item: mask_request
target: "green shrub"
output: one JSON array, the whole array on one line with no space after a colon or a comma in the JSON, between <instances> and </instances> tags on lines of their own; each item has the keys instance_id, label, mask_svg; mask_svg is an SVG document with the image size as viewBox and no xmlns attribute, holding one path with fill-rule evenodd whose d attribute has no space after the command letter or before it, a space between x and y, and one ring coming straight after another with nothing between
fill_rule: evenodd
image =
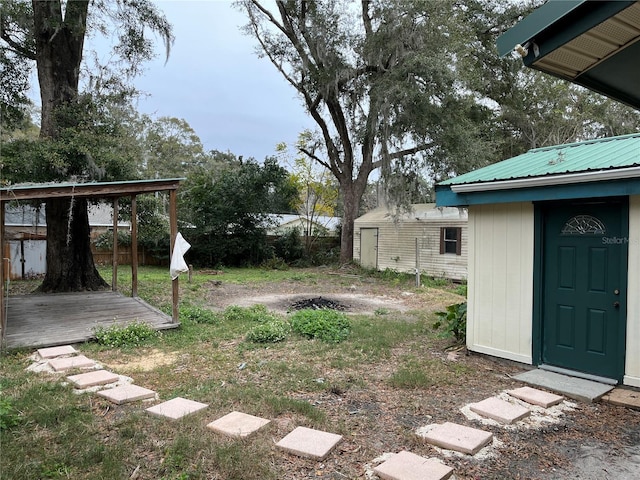
<instances>
[{"instance_id":1,"label":"green shrub","mask_svg":"<svg viewBox=\"0 0 640 480\"><path fill-rule=\"evenodd\" d=\"M269 319L273 318L264 305L259 304L249 307L243 307L232 305L226 308L223 313L224 320L228 322L253 322L262 323Z\"/></svg>"},{"instance_id":2,"label":"green shrub","mask_svg":"<svg viewBox=\"0 0 640 480\"><path fill-rule=\"evenodd\" d=\"M445 311L436 312L438 319L433 325L433 329L438 329L442 326L444 326L444 336L453 336L457 343L465 343L466 337L467 302L464 302L447 306Z\"/></svg>"},{"instance_id":3,"label":"green shrub","mask_svg":"<svg viewBox=\"0 0 640 480\"><path fill-rule=\"evenodd\" d=\"M180 308L180 319L186 321L190 321L194 323L203 324L215 324L219 323L219 319L217 315L212 311L208 309L202 307L196 306L184 306Z\"/></svg>"},{"instance_id":4,"label":"green shrub","mask_svg":"<svg viewBox=\"0 0 640 480\"><path fill-rule=\"evenodd\" d=\"M277 256L274 256L265 260L261 263L260 267L265 270L277 270L284 271L289 270L289 266L285 260Z\"/></svg>"},{"instance_id":5,"label":"green shrub","mask_svg":"<svg viewBox=\"0 0 640 480\"><path fill-rule=\"evenodd\" d=\"M6 430L14 426L18 425L19 421L20 421L18 413L13 404L10 398L6 397L0 391L0 431Z\"/></svg>"},{"instance_id":6,"label":"green shrub","mask_svg":"<svg viewBox=\"0 0 640 480\"><path fill-rule=\"evenodd\" d=\"M286 339L290 331L290 326L288 322L280 319L273 319L255 326L248 331L246 338L248 341L256 343L276 343Z\"/></svg>"},{"instance_id":7,"label":"green shrub","mask_svg":"<svg viewBox=\"0 0 640 480\"><path fill-rule=\"evenodd\" d=\"M122 325L114 324L107 327L99 326L94 329L94 334L99 344L113 348L124 347L128 346L133 347L139 346L151 339L158 338L160 334L146 323L136 321L127 325Z\"/></svg>"},{"instance_id":8,"label":"green shrub","mask_svg":"<svg viewBox=\"0 0 640 480\"><path fill-rule=\"evenodd\" d=\"M325 309L317 310L305 309L296 312L291 317L291 324L293 331L303 336L310 338L315 338L330 343L338 343L345 339L350 333L350 324L346 315L340 312L333 310Z\"/></svg>"}]
</instances>

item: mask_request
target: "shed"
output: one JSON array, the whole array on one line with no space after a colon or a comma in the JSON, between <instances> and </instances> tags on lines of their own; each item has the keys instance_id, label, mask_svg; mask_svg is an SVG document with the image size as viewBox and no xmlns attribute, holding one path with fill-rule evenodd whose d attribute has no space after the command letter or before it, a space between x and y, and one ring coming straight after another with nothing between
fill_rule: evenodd
<instances>
[{"instance_id":1,"label":"shed","mask_svg":"<svg viewBox=\"0 0 640 480\"><path fill-rule=\"evenodd\" d=\"M467 207L469 218L469 253L467 347L474 351L583 376L594 376L640 387L640 296L635 294L640 288L640 133L535 149L523 154L440 183L436 187L437 205Z\"/></svg>"},{"instance_id":2,"label":"shed","mask_svg":"<svg viewBox=\"0 0 640 480\"><path fill-rule=\"evenodd\" d=\"M356 219L354 223L354 260L359 262L364 267L382 270L389 269L401 272L415 273L417 269L428 276L446 278L459 281L467 278L468 243L467 238L467 209L451 208L436 208L435 204L412 204L411 212L395 216L393 211L386 207L379 207Z\"/></svg>"}]
</instances>

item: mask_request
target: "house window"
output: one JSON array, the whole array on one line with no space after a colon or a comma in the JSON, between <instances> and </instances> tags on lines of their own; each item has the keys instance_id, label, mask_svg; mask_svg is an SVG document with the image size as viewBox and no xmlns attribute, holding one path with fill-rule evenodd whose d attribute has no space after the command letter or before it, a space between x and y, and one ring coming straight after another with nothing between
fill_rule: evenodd
<instances>
[{"instance_id":1,"label":"house window","mask_svg":"<svg viewBox=\"0 0 640 480\"><path fill-rule=\"evenodd\" d=\"M462 230L461 227L441 227L440 232L440 254L450 254L461 255L461 234Z\"/></svg>"}]
</instances>

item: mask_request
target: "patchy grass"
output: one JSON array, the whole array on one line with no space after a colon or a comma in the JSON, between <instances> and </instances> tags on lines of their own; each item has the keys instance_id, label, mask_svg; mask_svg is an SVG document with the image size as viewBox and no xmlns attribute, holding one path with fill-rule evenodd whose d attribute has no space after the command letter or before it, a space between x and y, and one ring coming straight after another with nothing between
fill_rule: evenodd
<instances>
[{"instance_id":1,"label":"patchy grass","mask_svg":"<svg viewBox=\"0 0 640 480\"><path fill-rule=\"evenodd\" d=\"M20 351L5 355L0 363L0 414L4 421L0 439L2 478L21 479L180 479L289 479L320 477L333 471L341 478L362 478L362 465L376 456L378 443L391 451L407 439L407 429L396 421L397 412L423 413L426 399L433 397L433 387L462 382L475 371L470 367L461 367L441 360L444 343L430 327L435 318L429 305L408 314L382 308L372 315L349 315L348 320L349 335L337 344L290 334L275 343L251 343L245 338L251 329L279 318L263 307L235 308L215 312L207 307L208 282L219 280L220 274L205 271L193 276L192 284L181 280L181 327L147 340L141 347L106 348L92 342L76 348L113 371L131 376L137 384L156 390L162 400L180 396L209 404L207 409L176 423L146 415L147 402L116 406L91 394L76 395L61 375L26 372L30 352ZM331 461L331 467L282 454L272 443L300 425L345 434L344 451ZM207 430L204 425L234 410L274 420L249 440L231 440ZM313 283L320 280L321 271L292 269L285 271L228 269L223 273L225 282L252 283L281 281ZM151 304L166 308L170 301L171 283L166 268L140 268L139 295ZM412 280L390 273L365 277L388 288L404 289ZM130 288L127 268L121 266L118 283L123 292ZM102 269L103 277L110 279L110 269ZM260 332L261 338L269 338L270 332Z\"/></svg>"}]
</instances>

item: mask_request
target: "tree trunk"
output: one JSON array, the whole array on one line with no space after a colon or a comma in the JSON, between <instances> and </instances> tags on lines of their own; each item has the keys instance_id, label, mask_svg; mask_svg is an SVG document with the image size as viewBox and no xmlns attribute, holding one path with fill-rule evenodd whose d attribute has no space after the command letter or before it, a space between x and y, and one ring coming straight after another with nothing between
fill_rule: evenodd
<instances>
[{"instance_id":1,"label":"tree trunk","mask_svg":"<svg viewBox=\"0 0 640 480\"><path fill-rule=\"evenodd\" d=\"M341 187L344 203L344 208L342 220L341 237L340 262L344 264L354 261L353 260L354 222L358 214L360 201L364 191L359 188L355 188L359 185L356 183L351 183Z\"/></svg>"},{"instance_id":2,"label":"tree trunk","mask_svg":"<svg viewBox=\"0 0 640 480\"><path fill-rule=\"evenodd\" d=\"M80 198L51 199L46 201L47 241L47 250L46 254L47 272L44 280L39 290L45 292L63 292L93 290L98 290L108 286L106 282L101 278L95 266L90 246L90 235L87 200Z\"/></svg>"},{"instance_id":3,"label":"tree trunk","mask_svg":"<svg viewBox=\"0 0 640 480\"><path fill-rule=\"evenodd\" d=\"M77 102L80 67L82 57L89 0L77 0L65 2L64 16L61 0L33 0L34 24L37 69L42 105L40 137L45 141L55 141L64 128L74 128L77 121L72 115L56 115L59 110ZM88 213L86 199L46 199L47 241L47 272L40 290L47 292L61 292L99 289L107 285L95 267L90 246ZM76 172L70 166L62 170L69 176L81 173L82 167Z\"/></svg>"}]
</instances>

